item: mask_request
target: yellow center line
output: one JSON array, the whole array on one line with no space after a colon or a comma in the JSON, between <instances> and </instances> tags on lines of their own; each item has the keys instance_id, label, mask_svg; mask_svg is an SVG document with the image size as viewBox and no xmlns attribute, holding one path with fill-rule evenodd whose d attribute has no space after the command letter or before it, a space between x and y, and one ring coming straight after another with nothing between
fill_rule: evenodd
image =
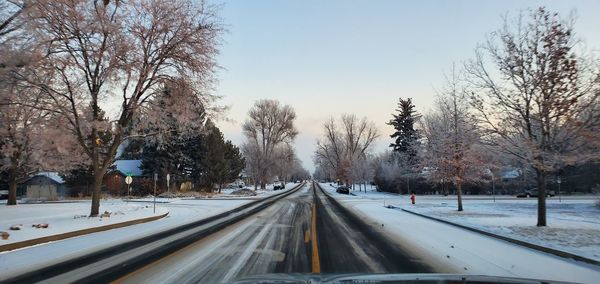
<instances>
[{"instance_id":1,"label":"yellow center line","mask_svg":"<svg viewBox=\"0 0 600 284\"><path fill-rule=\"evenodd\" d=\"M317 243L316 222L316 206L312 206L312 227L311 231L312 253L312 273L320 273L320 261Z\"/></svg>"},{"instance_id":2,"label":"yellow center line","mask_svg":"<svg viewBox=\"0 0 600 284\"><path fill-rule=\"evenodd\" d=\"M309 242L310 238L310 233L308 232L311 232L307 229L308 230L305 230L304 238L304 242L307 243Z\"/></svg>"}]
</instances>

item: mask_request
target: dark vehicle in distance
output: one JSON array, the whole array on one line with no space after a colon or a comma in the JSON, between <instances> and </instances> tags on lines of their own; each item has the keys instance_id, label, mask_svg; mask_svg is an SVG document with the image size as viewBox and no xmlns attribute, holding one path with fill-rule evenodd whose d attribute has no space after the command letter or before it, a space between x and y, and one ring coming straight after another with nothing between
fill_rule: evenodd
<instances>
[{"instance_id":1,"label":"dark vehicle in distance","mask_svg":"<svg viewBox=\"0 0 600 284\"><path fill-rule=\"evenodd\" d=\"M534 188L530 190L525 190L525 191L520 193L515 196L518 198L523 198L538 197L538 192L537 188ZM555 196L555 192L550 190L546 192L546 197L551 197Z\"/></svg>"},{"instance_id":2,"label":"dark vehicle in distance","mask_svg":"<svg viewBox=\"0 0 600 284\"><path fill-rule=\"evenodd\" d=\"M281 190L285 189L285 184L281 184L277 185L274 185L273 190Z\"/></svg>"},{"instance_id":3,"label":"dark vehicle in distance","mask_svg":"<svg viewBox=\"0 0 600 284\"><path fill-rule=\"evenodd\" d=\"M342 194L349 194L349 188L346 186L342 185L342 186L337 187L336 192Z\"/></svg>"}]
</instances>

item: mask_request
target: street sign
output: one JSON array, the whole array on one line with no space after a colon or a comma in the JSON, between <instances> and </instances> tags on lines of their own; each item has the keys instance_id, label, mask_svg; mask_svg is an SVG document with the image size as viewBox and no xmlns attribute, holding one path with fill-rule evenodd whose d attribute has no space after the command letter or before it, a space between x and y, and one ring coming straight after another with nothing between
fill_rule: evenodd
<instances>
[{"instance_id":1,"label":"street sign","mask_svg":"<svg viewBox=\"0 0 600 284\"><path fill-rule=\"evenodd\" d=\"M130 185L132 182L132 178L131 176L127 176L125 179L126 184Z\"/></svg>"}]
</instances>

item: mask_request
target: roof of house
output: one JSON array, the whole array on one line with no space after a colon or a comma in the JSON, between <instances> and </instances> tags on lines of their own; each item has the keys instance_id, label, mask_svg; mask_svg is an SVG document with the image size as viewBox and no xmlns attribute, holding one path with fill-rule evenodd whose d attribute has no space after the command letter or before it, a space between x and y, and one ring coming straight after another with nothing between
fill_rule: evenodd
<instances>
[{"instance_id":1,"label":"roof of house","mask_svg":"<svg viewBox=\"0 0 600 284\"><path fill-rule=\"evenodd\" d=\"M62 177L61 178L57 172L37 172L26 180L23 182L25 183L29 182L32 179L36 177L44 177L49 179L54 182L58 184L64 184L65 182Z\"/></svg>"},{"instance_id":2,"label":"roof of house","mask_svg":"<svg viewBox=\"0 0 600 284\"><path fill-rule=\"evenodd\" d=\"M120 172L125 176L130 175L135 177L138 176L143 176L143 172L141 168L140 168L142 161L143 160L117 160L116 162L115 160L116 170Z\"/></svg>"}]
</instances>

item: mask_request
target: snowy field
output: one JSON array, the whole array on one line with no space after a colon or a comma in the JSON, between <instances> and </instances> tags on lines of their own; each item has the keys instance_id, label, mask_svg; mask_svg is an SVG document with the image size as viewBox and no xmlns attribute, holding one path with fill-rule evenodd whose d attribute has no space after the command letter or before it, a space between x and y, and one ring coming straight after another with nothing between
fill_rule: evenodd
<instances>
[{"instance_id":1,"label":"snowy field","mask_svg":"<svg viewBox=\"0 0 600 284\"><path fill-rule=\"evenodd\" d=\"M100 209L101 214L106 211L110 213L110 216L100 217L88 217L91 205L89 201L82 201L61 203L29 204L19 204L15 206L0 206L0 231L8 232L10 235L7 240L0 239L0 245L6 244L53 235L73 231L123 222L143 218L160 215L169 211L165 208L158 207L155 214L151 205L136 203L128 203L115 199L102 200ZM39 228L33 227L38 224L47 224L48 228ZM10 226L19 226L21 230L10 230Z\"/></svg>"},{"instance_id":2,"label":"snowy field","mask_svg":"<svg viewBox=\"0 0 600 284\"><path fill-rule=\"evenodd\" d=\"M487 200L474 201L470 200L463 201L464 211L458 213L456 202L438 200L424 197L414 206L408 206L404 204L403 208L419 213L487 231L496 234L571 253L600 261L600 209L595 204L595 200L564 200L560 203L555 199L547 200L547 227L536 227L537 217L537 203L536 199L520 200L501 200L494 202Z\"/></svg>"},{"instance_id":3,"label":"snowy field","mask_svg":"<svg viewBox=\"0 0 600 284\"><path fill-rule=\"evenodd\" d=\"M577 199L565 200L559 204L557 200L549 200L548 228L536 228L535 200L516 199L507 196L495 202L484 197L470 198L464 201L465 213L456 212L456 197L418 196L416 206L410 204L409 196L378 192L371 190L366 192L351 191L355 196L335 193L335 189L327 184L322 184L323 188L348 208L368 221L381 227L382 232L404 244L408 250L432 263L439 271L451 273L463 273L506 276L579 282L584 283L596 283L600 276L600 266L575 261L544 253L410 214L397 209L387 209L384 205L392 205L469 226L504 234L509 237L519 238L518 231L526 241L570 252L590 258L597 258L600 242L599 210L594 207L595 198L591 197L581 197Z\"/></svg>"},{"instance_id":4,"label":"snowy field","mask_svg":"<svg viewBox=\"0 0 600 284\"><path fill-rule=\"evenodd\" d=\"M157 198L157 202L162 201L156 204L157 212L170 212L167 217L154 221L91 234L6 252L0 252L0 280L32 270L53 263L72 258L103 249L119 243L125 242L166 230L191 222L207 218L225 212L255 200L251 198L186 199L172 198ZM47 212L41 208L58 205L63 209L55 211L54 216L63 214L65 219L72 218L79 213L70 209L76 207L85 209L82 214L89 214L90 201L85 202L50 204L32 204L27 206L38 206L39 210ZM132 209L142 207L152 214L152 197L134 202L128 202ZM4 224L12 224L17 217L7 222L4 217L8 206L0 206L0 216L4 216L0 222ZM262 197L283 192L270 190L264 192ZM104 200L101 203L101 211L107 210L109 203ZM115 203L125 203L115 199ZM294 186L287 186L286 190L290 189ZM2 230L7 226L3 225Z\"/></svg>"}]
</instances>

